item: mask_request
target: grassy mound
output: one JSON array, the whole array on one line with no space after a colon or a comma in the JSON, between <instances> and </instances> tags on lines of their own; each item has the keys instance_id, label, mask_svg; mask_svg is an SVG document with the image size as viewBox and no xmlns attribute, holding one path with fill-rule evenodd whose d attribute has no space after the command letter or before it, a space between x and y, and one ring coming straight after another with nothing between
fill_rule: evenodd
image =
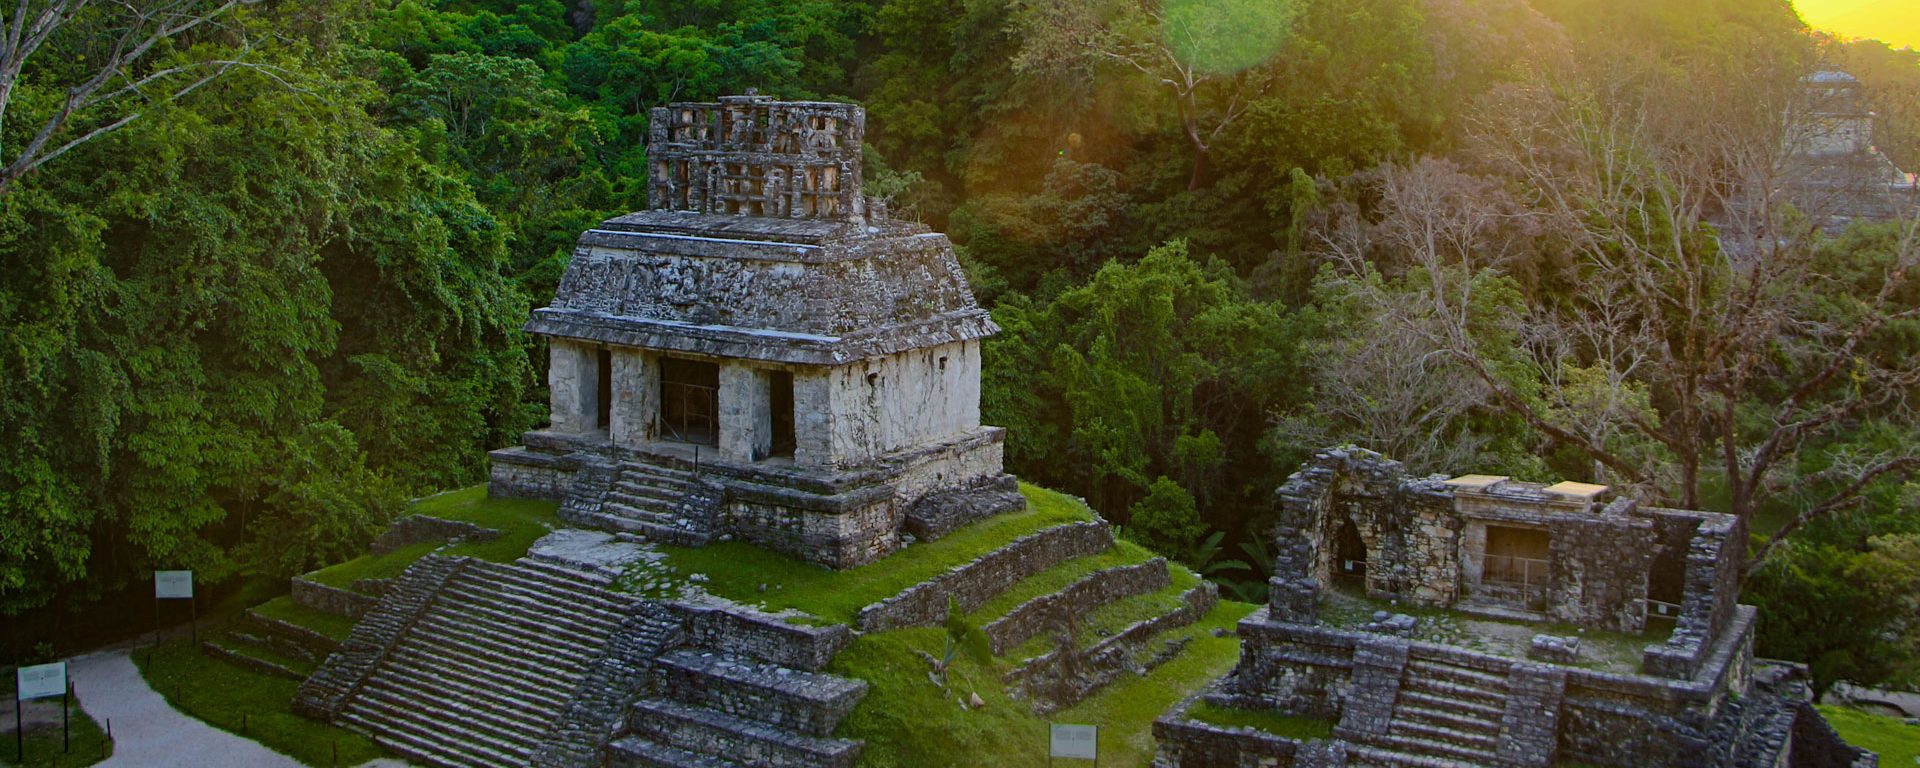
<instances>
[{"instance_id":1,"label":"grassy mound","mask_svg":"<svg viewBox=\"0 0 1920 768\"><path fill-rule=\"evenodd\" d=\"M665 563L681 580L701 575L708 592L742 602L763 605L769 610L797 609L834 623L851 623L859 609L994 550L1021 537L1051 527L1096 519L1088 507L1071 497L1024 484L1020 487L1030 503L1025 511L1000 515L974 524L938 540L913 544L878 562L850 570L834 571L742 542L721 542L702 548L660 547L667 555Z\"/></svg>"},{"instance_id":2,"label":"grassy mound","mask_svg":"<svg viewBox=\"0 0 1920 768\"><path fill-rule=\"evenodd\" d=\"M1901 719L1838 706L1821 705L1817 708L1838 734L1849 743L1879 753L1879 765L1890 768L1920 765L1920 726L1908 725Z\"/></svg>"},{"instance_id":3,"label":"grassy mound","mask_svg":"<svg viewBox=\"0 0 1920 768\"><path fill-rule=\"evenodd\" d=\"M1254 610L1252 605L1223 602L1199 623L1162 634L1154 644L1186 639L1184 651L1143 677L1125 676L1080 704L1046 719L1032 714L1030 702L1011 699L1001 679L1019 663L1053 649L1051 638L1040 637L987 664L956 660L945 688L930 678L925 654L941 654L946 635L939 627L862 635L833 662L830 672L869 681L872 690L837 735L867 741L861 766L1044 765L1049 721L1099 725L1102 765L1145 766L1152 758L1151 722L1171 705L1231 669L1238 659L1238 639L1214 636ZM714 594L769 610L798 609L824 622L851 623L859 609L1042 529L1098 519L1079 499L1023 484L1028 509L976 523L937 541L916 543L877 563L837 572L743 543L729 542L698 549L665 547L654 578L674 589L693 583ZM297 683L226 665L181 643L169 643L140 664L150 683L184 712L238 734L246 713L246 735L311 765L328 764L337 745L342 766L379 756L380 749L358 734L293 716L287 709ZM482 485L423 499L412 507L415 513L471 522L503 531L495 542L428 543L378 556L364 556L306 575L313 580L347 589L357 579L395 577L416 559L434 552L510 562L557 525L553 502L488 499ZM1097 570L1149 561L1153 554L1123 540L1107 552L1071 560L1024 580L966 617L981 627L1027 600L1059 590ZM1171 587L1118 601L1082 617L1081 645L1180 606L1180 595L1201 581L1193 572L1173 564ZM351 631L352 620L299 607L283 596L255 606L258 613L343 639ZM977 693L985 705L969 706L970 695Z\"/></svg>"},{"instance_id":4,"label":"grassy mound","mask_svg":"<svg viewBox=\"0 0 1920 768\"><path fill-rule=\"evenodd\" d=\"M984 666L963 657L955 662L945 688L933 680L924 654L941 655L946 638L942 628L905 629L862 635L835 659L828 671L870 682L870 692L835 735L867 741L860 765L869 768L917 766L1046 765L1049 722L1099 725L1102 765L1145 766L1154 752L1150 723L1173 704L1230 670L1238 660L1239 642L1234 636L1214 637L1256 609L1252 605L1223 602L1200 623L1163 634L1159 642L1189 639L1184 651L1143 677L1123 677L1080 704L1046 718L1033 714L1029 702L1010 698L1001 679L1020 662L1053 649L1051 638L1038 637ZM695 580L714 594L775 611L792 608L835 623L850 623L859 609L1039 530L1098 518L1084 503L1070 496L1023 484L1029 509L979 522L934 542L916 543L872 565L836 572L746 544L724 543L697 549L663 547L676 581ZM984 626L1027 600L1055 592L1097 570L1149 561L1152 553L1123 540L1105 553L1071 560L1022 581L966 617L975 626ZM1107 634L1178 607L1180 595L1200 582L1198 575L1173 564L1170 588L1118 601L1083 618L1080 642L1088 646ZM976 708L967 704L975 693L985 704Z\"/></svg>"},{"instance_id":5,"label":"grassy mound","mask_svg":"<svg viewBox=\"0 0 1920 768\"><path fill-rule=\"evenodd\" d=\"M556 501L489 498L485 483L421 499L411 506L410 513L471 523L500 531L500 536L492 541L471 541L448 545L438 542L425 542L381 555L368 554L306 574L307 579L348 590L356 580L393 578L401 574L409 565L430 553L470 556L494 562L508 562L523 556L533 542L558 526Z\"/></svg>"},{"instance_id":6,"label":"grassy mound","mask_svg":"<svg viewBox=\"0 0 1920 768\"><path fill-rule=\"evenodd\" d=\"M133 659L149 685L164 696L173 708L218 728L251 739L310 766L355 765L389 755L368 738L337 727L310 720L292 713L289 706L299 682L253 672L202 654L187 638L165 641L150 653L146 648L133 653Z\"/></svg>"}]
</instances>

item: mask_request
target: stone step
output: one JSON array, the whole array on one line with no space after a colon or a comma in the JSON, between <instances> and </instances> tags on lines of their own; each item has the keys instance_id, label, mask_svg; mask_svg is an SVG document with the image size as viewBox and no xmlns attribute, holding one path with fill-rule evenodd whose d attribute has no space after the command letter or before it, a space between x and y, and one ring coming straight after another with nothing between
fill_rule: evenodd
<instances>
[{"instance_id":1,"label":"stone step","mask_svg":"<svg viewBox=\"0 0 1920 768\"><path fill-rule=\"evenodd\" d=\"M635 527L648 525L695 534L706 534L711 527L706 521L679 510L641 505L636 506L611 497L602 507L601 513L618 517L625 527Z\"/></svg>"},{"instance_id":2,"label":"stone step","mask_svg":"<svg viewBox=\"0 0 1920 768\"><path fill-rule=\"evenodd\" d=\"M1503 713L1506 697L1504 693L1492 691L1476 686L1467 686L1440 679L1409 672L1402 680L1402 692L1413 692L1427 694L1444 701L1454 701L1481 705L1496 708Z\"/></svg>"},{"instance_id":3,"label":"stone step","mask_svg":"<svg viewBox=\"0 0 1920 768\"><path fill-rule=\"evenodd\" d=\"M1484 768L1481 764L1399 752L1363 745L1354 745L1349 748L1347 765L1351 768Z\"/></svg>"},{"instance_id":4,"label":"stone step","mask_svg":"<svg viewBox=\"0 0 1920 768\"><path fill-rule=\"evenodd\" d=\"M690 752L661 744L636 736L629 736L615 741L608 746L608 768L738 768L740 764L714 757Z\"/></svg>"},{"instance_id":5,"label":"stone step","mask_svg":"<svg viewBox=\"0 0 1920 768\"><path fill-rule=\"evenodd\" d=\"M1403 700L1395 707L1394 716L1396 722L1412 722L1454 729L1489 736L1498 736L1502 726L1502 713L1479 710L1467 711L1453 705L1438 707Z\"/></svg>"},{"instance_id":6,"label":"stone step","mask_svg":"<svg viewBox=\"0 0 1920 768\"><path fill-rule=\"evenodd\" d=\"M469 656L453 660L416 646L396 650L391 657L389 674L381 677L402 680L419 687L422 682L430 690L440 688L468 692L478 701L505 699L520 701L554 711L563 708L571 694L571 688L564 688L549 675L530 675Z\"/></svg>"},{"instance_id":7,"label":"stone step","mask_svg":"<svg viewBox=\"0 0 1920 768\"><path fill-rule=\"evenodd\" d=\"M674 482L654 482L650 480L637 480L623 479L612 486L609 493L609 498L617 495L641 500L637 503L646 504L657 503L669 508L683 506L696 502L702 498L706 489L695 484Z\"/></svg>"},{"instance_id":8,"label":"stone step","mask_svg":"<svg viewBox=\"0 0 1920 768\"><path fill-rule=\"evenodd\" d=\"M478 734L476 738L497 751L516 750L530 752L557 713L513 706L511 702L498 696L485 699L464 698L472 692L463 689L457 697L449 690L433 690L431 685L402 680L390 675L360 690L354 705L390 718L393 730L434 731L455 724L468 728Z\"/></svg>"},{"instance_id":9,"label":"stone step","mask_svg":"<svg viewBox=\"0 0 1920 768\"><path fill-rule=\"evenodd\" d=\"M713 710L661 699L646 699L635 704L626 723L635 735L672 747L707 754L723 754L742 763L773 768L849 768L857 757L861 745L856 742L791 734L759 722L736 717Z\"/></svg>"},{"instance_id":10,"label":"stone step","mask_svg":"<svg viewBox=\"0 0 1920 768\"><path fill-rule=\"evenodd\" d=\"M609 590L614 577L602 570L584 570L578 565L559 560L549 560L539 554L531 554L515 561L512 566L525 572L527 577L559 580L565 583L580 584L582 590L607 590L603 596L610 611L623 616L631 608L632 602L630 597Z\"/></svg>"},{"instance_id":11,"label":"stone step","mask_svg":"<svg viewBox=\"0 0 1920 768\"><path fill-rule=\"evenodd\" d=\"M521 766L527 763L532 749L520 740L507 737L491 728L479 726L464 712L451 712L426 702L402 700L396 704L392 696L363 690L342 715L347 722L365 728L383 741L390 740L415 745L417 749L404 751L438 765L484 765Z\"/></svg>"},{"instance_id":12,"label":"stone step","mask_svg":"<svg viewBox=\"0 0 1920 768\"><path fill-rule=\"evenodd\" d=\"M1396 718L1389 727L1389 733L1402 736L1446 743L1491 754L1498 750L1498 731L1491 735L1481 732L1474 732Z\"/></svg>"},{"instance_id":13,"label":"stone step","mask_svg":"<svg viewBox=\"0 0 1920 768\"><path fill-rule=\"evenodd\" d=\"M647 522L623 516L621 505L607 504L603 512L596 515L584 516L596 526L628 533L639 534L652 541L676 546L691 547L702 547L711 542L712 537L710 533L683 529L678 527Z\"/></svg>"},{"instance_id":14,"label":"stone step","mask_svg":"<svg viewBox=\"0 0 1920 768\"><path fill-rule=\"evenodd\" d=\"M415 632L395 652L415 655L430 663L446 666L456 660L470 678L492 680L518 679L526 676L526 669L541 669L544 673L535 677L532 685L543 690L550 689L556 695L564 695L569 692L554 671L573 669L574 662L530 650L521 645L509 645L494 641L480 641L476 635L449 634L445 632L422 633Z\"/></svg>"},{"instance_id":15,"label":"stone step","mask_svg":"<svg viewBox=\"0 0 1920 768\"><path fill-rule=\"evenodd\" d=\"M377 724L366 722L364 713L356 711L357 705L343 714L343 720L351 729L367 733L383 746L416 762L426 765L447 767L484 766L488 768L503 768L525 766L530 756L517 747L497 748L484 742L468 739L462 730L445 728L422 730L392 728L381 722Z\"/></svg>"},{"instance_id":16,"label":"stone step","mask_svg":"<svg viewBox=\"0 0 1920 768\"><path fill-rule=\"evenodd\" d=\"M631 604L631 598L606 590L604 581L585 577L578 570L555 564L523 559L510 564L501 564L475 560L471 572L484 576L486 581L507 581L542 593L563 595L586 604L602 606L617 613L624 613L624 606Z\"/></svg>"},{"instance_id":17,"label":"stone step","mask_svg":"<svg viewBox=\"0 0 1920 768\"><path fill-rule=\"evenodd\" d=\"M504 634L477 628L474 623L447 616L436 615L424 621L410 632L405 645L420 644L424 653L449 658L479 658L498 665L516 669L537 668L551 672L579 670L589 661L583 654L564 649L557 651L544 645L532 645L522 636Z\"/></svg>"},{"instance_id":18,"label":"stone step","mask_svg":"<svg viewBox=\"0 0 1920 768\"><path fill-rule=\"evenodd\" d=\"M1490 765L1495 757L1491 752L1463 746L1446 741L1414 736L1408 736L1390 732L1386 734L1371 735L1364 738L1371 745L1393 751L1462 762L1472 765Z\"/></svg>"},{"instance_id":19,"label":"stone step","mask_svg":"<svg viewBox=\"0 0 1920 768\"><path fill-rule=\"evenodd\" d=\"M577 605L596 613L617 617L623 616L632 602L630 598L609 590L604 579L560 563L551 563L523 558L514 562L511 566L497 566L484 570L487 585L505 585L521 593L537 595L550 601L554 596L565 596L570 605Z\"/></svg>"},{"instance_id":20,"label":"stone step","mask_svg":"<svg viewBox=\"0 0 1920 768\"><path fill-rule=\"evenodd\" d=\"M537 621L550 628L569 634L603 635L618 627L623 617L609 610L590 605L581 605L570 598L551 593L539 594L522 587L506 584L479 584L463 582L452 585L442 593L442 600L476 602L489 607L509 606L515 609L515 613Z\"/></svg>"},{"instance_id":21,"label":"stone step","mask_svg":"<svg viewBox=\"0 0 1920 768\"><path fill-rule=\"evenodd\" d=\"M683 519L691 516L689 512L682 509L681 502L657 499L616 490L607 494L605 501L607 506L619 507L637 518L655 518L659 521L667 521Z\"/></svg>"},{"instance_id":22,"label":"stone step","mask_svg":"<svg viewBox=\"0 0 1920 768\"><path fill-rule=\"evenodd\" d=\"M1447 663L1415 658L1409 658L1406 669L1409 675L1418 675L1447 681L1459 685L1478 688L1503 695L1507 690L1507 675Z\"/></svg>"},{"instance_id":23,"label":"stone step","mask_svg":"<svg viewBox=\"0 0 1920 768\"><path fill-rule=\"evenodd\" d=\"M591 633L575 631L561 631L543 624L536 619L520 616L508 610L499 609L480 601L442 603L426 621L433 626L474 632L485 631L523 644L527 647L544 650L556 656L584 661L598 650L607 633Z\"/></svg>"},{"instance_id":24,"label":"stone step","mask_svg":"<svg viewBox=\"0 0 1920 768\"><path fill-rule=\"evenodd\" d=\"M1400 704L1424 710L1438 710L1466 718L1470 718L1498 723L1504 716L1504 698L1500 699L1498 704L1490 704L1483 701L1470 701L1440 693L1435 693L1403 687L1399 695Z\"/></svg>"},{"instance_id":25,"label":"stone step","mask_svg":"<svg viewBox=\"0 0 1920 768\"><path fill-rule=\"evenodd\" d=\"M826 674L812 673L710 651L679 650L660 657L658 662L665 675L669 694L678 701L765 723L780 728L817 736L828 736L869 690L866 682Z\"/></svg>"}]
</instances>

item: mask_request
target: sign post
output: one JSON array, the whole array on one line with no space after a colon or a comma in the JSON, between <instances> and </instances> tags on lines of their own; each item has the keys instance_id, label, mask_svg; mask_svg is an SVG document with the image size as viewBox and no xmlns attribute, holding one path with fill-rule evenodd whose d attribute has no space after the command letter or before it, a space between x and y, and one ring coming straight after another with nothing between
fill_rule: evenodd
<instances>
[{"instance_id":1,"label":"sign post","mask_svg":"<svg viewBox=\"0 0 1920 768\"><path fill-rule=\"evenodd\" d=\"M197 602L193 598L193 572L189 570L162 571L156 570L154 574L155 606L155 622L156 626L155 645L159 643L159 601L163 599L187 599L190 605L190 626L193 640L197 645Z\"/></svg>"},{"instance_id":2,"label":"sign post","mask_svg":"<svg viewBox=\"0 0 1920 768\"><path fill-rule=\"evenodd\" d=\"M1049 766L1054 758L1088 759L1094 761L1094 765L1098 766L1097 747L1097 727L1088 725L1050 724L1050 737Z\"/></svg>"},{"instance_id":3,"label":"sign post","mask_svg":"<svg viewBox=\"0 0 1920 768\"><path fill-rule=\"evenodd\" d=\"M17 668L16 725L16 762L24 764L24 745L23 704L26 700L59 696L63 697L63 713L67 704L66 698L68 689L67 670L65 662L21 667Z\"/></svg>"}]
</instances>

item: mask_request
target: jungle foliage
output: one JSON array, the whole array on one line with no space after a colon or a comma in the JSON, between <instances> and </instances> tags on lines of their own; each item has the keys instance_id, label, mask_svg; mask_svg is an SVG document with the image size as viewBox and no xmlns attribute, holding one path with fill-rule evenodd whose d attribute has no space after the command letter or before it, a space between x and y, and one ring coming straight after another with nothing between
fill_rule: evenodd
<instances>
[{"instance_id":1,"label":"jungle foliage","mask_svg":"<svg viewBox=\"0 0 1920 768\"><path fill-rule=\"evenodd\" d=\"M20 614L60 597L98 599L155 567L192 567L208 578L297 572L354 554L411 496L477 481L487 449L509 444L544 416L543 355L517 328L557 282L579 230L643 204L649 108L755 89L788 98L857 100L869 109L868 189L955 239L977 292L1006 331L986 346L984 420L1008 427L1010 470L1085 498L1137 540L1254 594L1262 582L1268 494L1314 448L1351 442L1397 455L1417 471L1482 471L1609 482L1655 501L1732 511L1793 534L1755 573L1755 599L1785 617L1793 595L1818 593L1851 617L1898 614L1845 584L1864 573L1896 584L1914 525L1916 305L1913 226L1892 223L1829 235L1790 206L1760 216L1781 245L1755 260L1721 247L1731 179L1747 177L1798 75L1825 65L1853 69L1883 113L1876 142L1906 166L1920 165L1920 122L1901 111L1920 90L1916 54L1809 35L1783 0L1287 0L695 0L381 0L181 0L125 6L31 0L28 13L64 9L43 40L0 57L0 169L0 306L0 612ZM1816 649L1813 619L1779 624L1761 650L1815 660L1860 679L1912 675L1914 628L1885 624L1891 648ZM130 60L116 41L171 29Z\"/></svg>"}]
</instances>

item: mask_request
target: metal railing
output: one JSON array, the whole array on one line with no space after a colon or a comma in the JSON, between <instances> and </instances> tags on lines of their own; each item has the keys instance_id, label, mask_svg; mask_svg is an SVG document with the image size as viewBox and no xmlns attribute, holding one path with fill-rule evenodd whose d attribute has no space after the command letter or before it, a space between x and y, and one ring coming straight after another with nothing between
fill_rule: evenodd
<instances>
[{"instance_id":1,"label":"metal railing","mask_svg":"<svg viewBox=\"0 0 1920 768\"><path fill-rule=\"evenodd\" d=\"M659 434L666 439L695 444L718 445L718 418L717 387L664 380L662 384L662 399L659 418ZM672 410L678 418L669 418L669 402L677 405Z\"/></svg>"},{"instance_id":2,"label":"metal railing","mask_svg":"<svg viewBox=\"0 0 1920 768\"><path fill-rule=\"evenodd\" d=\"M1481 554L1482 569L1479 589L1475 592L1482 596L1523 603L1534 608L1544 607L1549 580L1548 560L1543 559L1504 555Z\"/></svg>"}]
</instances>

